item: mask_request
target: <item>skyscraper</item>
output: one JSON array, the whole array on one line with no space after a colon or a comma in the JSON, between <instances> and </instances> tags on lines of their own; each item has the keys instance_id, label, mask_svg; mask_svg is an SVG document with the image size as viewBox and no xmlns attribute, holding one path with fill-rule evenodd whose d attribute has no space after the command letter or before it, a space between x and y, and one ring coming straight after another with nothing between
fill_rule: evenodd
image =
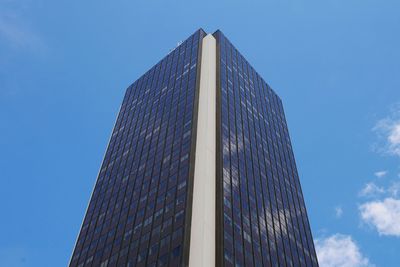
<instances>
[{"instance_id":1,"label":"skyscraper","mask_svg":"<svg viewBox=\"0 0 400 267\"><path fill-rule=\"evenodd\" d=\"M281 100L238 51L220 31L208 35L200 28L130 86L127 90L119 112L70 262L70 266L310 266L318 266L312 237Z\"/></svg>"}]
</instances>

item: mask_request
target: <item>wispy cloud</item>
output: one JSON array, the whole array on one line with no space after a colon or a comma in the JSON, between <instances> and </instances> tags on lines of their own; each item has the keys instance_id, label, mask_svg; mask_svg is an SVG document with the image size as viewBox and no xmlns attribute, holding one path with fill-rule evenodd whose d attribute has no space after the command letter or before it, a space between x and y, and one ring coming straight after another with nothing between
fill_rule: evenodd
<instances>
[{"instance_id":1,"label":"wispy cloud","mask_svg":"<svg viewBox=\"0 0 400 267\"><path fill-rule=\"evenodd\" d=\"M359 208L362 220L373 227L378 231L379 235L391 235L395 236L400 237L400 200L389 197L382 200L372 201L362 204Z\"/></svg>"},{"instance_id":2,"label":"wispy cloud","mask_svg":"<svg viewBox=\"0 0 400 267\"><path fill-rule=\"evenodd\" d=\"M370 263L369 259L362 254L358 246L351 236L347 235L337 234L324 238L315 240L316 249L319 263L320 267L360 267L375 266Z\"/></svg>"},{"instance_id":3,"label":"wispy cloud","mask_svg":"<svg viewBox=\"0 0 400 267\"><path fill-rule=\"evenodd\" d=\"M370 182L366 184L365 185L359 193L359 196L366 197L376 197L385 192L385 189L382 187L377 186L375 183L371 182Z\"/></svg>"},{"instance_id":4,"label":"wispy cloud","mask_svg":"<svg viewBox=\"0 0 400 267\"><path fill-rule=\"evenodd\" d=\"M341 218L343 214L343 210L342 207L338 206L336 207L335 208L335 214L336 218Z\"/></svg>"},{"instance_id":5,"label":"wispy cloud","mask_svg":"<svg viewBox=\"0 0 400 267\"><path fill-rule=\"evenodd\" d=\"M381 178L387 175L388 172L386 170L384 171L378 171L374 173L375 176L379 178Z\"/></svg>"},{"instance_id":6,"label":"wispy cloud","mask_svg":"<svg viewBox=\"0 0 400 267\"><path fill-rule=\"evenodd\" d=\"M398 197L398 196L400 192L400 181L394 181L396 182L392 182L392 183L387 190L390 195L394 197Z\"/></svg>"}]
</instances>

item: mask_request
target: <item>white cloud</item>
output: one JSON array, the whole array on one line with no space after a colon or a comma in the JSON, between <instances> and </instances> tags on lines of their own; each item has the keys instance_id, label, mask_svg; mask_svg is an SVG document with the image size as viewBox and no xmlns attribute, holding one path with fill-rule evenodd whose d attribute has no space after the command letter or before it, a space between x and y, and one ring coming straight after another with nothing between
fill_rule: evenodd
<instances>
[{"instance_id":1,"label":"white cloud","mask_svg":"<svg viewBox=\"0 0 400 267\"><path fill-rule=\"evenodd\" d=\"M359 208L362 220L373 227L378 231L379 235L390 235L400 237L400 200L389 197L382 200L372 201L362 204Z\"/></svg>"},{"instance_id":2,"label":"white cloud","mask_svg":"<svg viewBox=\"0 0 400 267\"><path fill-rule=\"evenodd\" d=\"M335 215L337 218L341 218L343 214L343 210L340 206L336 206L338 207L335 207Z\"/></svg>"},{"instance_id":3,"label":"white cloud","mask_svg":"<svg viewBox=\"0 0 400 267\"><path fill-rule=\"evenodd\" d=\"M373 129L377 134L379 138L384 143L379 144L375 144L376 151L394 155L400 156L400 105L396 105L392 110L392 114L388 117L377 122L377 123Z\"/></svg>"},{"instance_id":4,"label":"white cloud","mask_svg":"<svg viewBox=\"0 0 400 267\"><path fill-rule=\"evenodd\" d=\"M336 234L329 237L321 239L316 239L315 242L318 259L320 267L358 267L375 266L369 262L369 259L363 256L358 246L352 238L351 236L339 234Z\"/></svg>"},{"instance_id":5,"label":"white cloud","mask_svg":"<svg viewBox=\"0 0 400 267\"><path fill-rule=\"evenodd\" d=\"M387 171L377 171L379 172L375 172L374 175L379 178L380 178L384 177L387 173Z\"/></svg>"},{"instance_id":6,"label":"white cloud","mask_svg":"<svg viewBox=\"0 0 400 267\"><path fill-rule=\"evenodd\" d=\"M366 184L365 185L361 191L359 193L360 196L369 197L374 197L379 195L385 192L385 189L382 187L377 186L375 183L371 182L370 182Z\"/></svg>"},{"instance_id":7,"label":"white cloud","mask_svg":"<svg viewBox=\"0 0 400 267\"><path fill-rule=\"evenodd\" d=\"M398 121L391 125L391 126L388 138L388 142L389 141L391 145L395 146L395 150L396 154L399 154L400 152L400 121Z\"/></svg>"}]
</instances>

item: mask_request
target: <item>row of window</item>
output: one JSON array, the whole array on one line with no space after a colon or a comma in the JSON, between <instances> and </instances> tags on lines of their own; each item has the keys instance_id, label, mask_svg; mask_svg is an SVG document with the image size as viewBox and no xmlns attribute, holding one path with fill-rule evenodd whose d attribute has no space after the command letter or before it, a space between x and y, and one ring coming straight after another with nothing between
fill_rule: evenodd
<instances>
[{"instance_id":1,"label":"row of window","mask_svg":"<svg viewBox=\"0 0 400 267\"><path fill-rule=\"evenodd\" d=\"M70 266L109 266L131 264L128 266L163 265L181 262L184 234L190 155L193 111L197 69L198 49L202 34L199 30L128 88L116 122L76 245Z\"/></svg>"},{"instance_id":2,"label":"row of window","mask_svg":"<svg viewBox=\"0 0 400 267\"><path fill-rule=\"evenodd\" d=\"M239 53L221 33L217 32L216 37L218 41L220 59L219 64L221 99L221 137L223 205L222 215L223 237L223 254L225 266L274 266L278 265L297 266L317 266L312 240L300 187L281 101L277 96Z\"/></svg>"}]
</instances>

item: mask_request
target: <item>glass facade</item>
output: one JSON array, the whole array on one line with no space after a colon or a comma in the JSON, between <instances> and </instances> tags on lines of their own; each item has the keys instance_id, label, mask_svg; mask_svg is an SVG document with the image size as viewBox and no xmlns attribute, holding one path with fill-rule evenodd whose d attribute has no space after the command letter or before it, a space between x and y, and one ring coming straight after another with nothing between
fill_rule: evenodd
<instances>
[{"instance_id":1,"label":"glass facade","mask_svg":"<svg viewBox=\"0 0 400 267\"><path fill-rule=\"evenodd\" d=\"M205 34L202 30L198 30L130 86L127 90L117 119L77 241L69 266L177 266L184 265L187 260L184 256L190 230L190 199L191 195L190 188L193 178L193 158L196 118L196 99L198 92L198 76L201 47L201 41Z\"/></svg>"},{"instance_id":2,"label":"glass facade","mask_svg":"<svg viewBox=\"0 0 400 267\"><path fill-rule=\"evenodd\" d=\"M199 88L202 38L207 34L200 28L130 86L127 90L110 139L70 262L72 267L97 266L103 267L118 266L188 266L189 259L195 153L196 149L196 140L199 98ZM315 250L281 100L222 33L218 31L213 34L217 42L216 127L216 245L216 266L318 266Z\"/></svg>"},{"instance_id":3,"label":"glass facade","mask_svg":"<svg viewBox=\"0 0 400 267\"><path fill-rule=\"evenodd\" d=\"M218 30L214 35L217 41L217 185L217 266L318 266L311 233L290 140L281 100L222 33Z\"/></svg>"}]
</instances>

